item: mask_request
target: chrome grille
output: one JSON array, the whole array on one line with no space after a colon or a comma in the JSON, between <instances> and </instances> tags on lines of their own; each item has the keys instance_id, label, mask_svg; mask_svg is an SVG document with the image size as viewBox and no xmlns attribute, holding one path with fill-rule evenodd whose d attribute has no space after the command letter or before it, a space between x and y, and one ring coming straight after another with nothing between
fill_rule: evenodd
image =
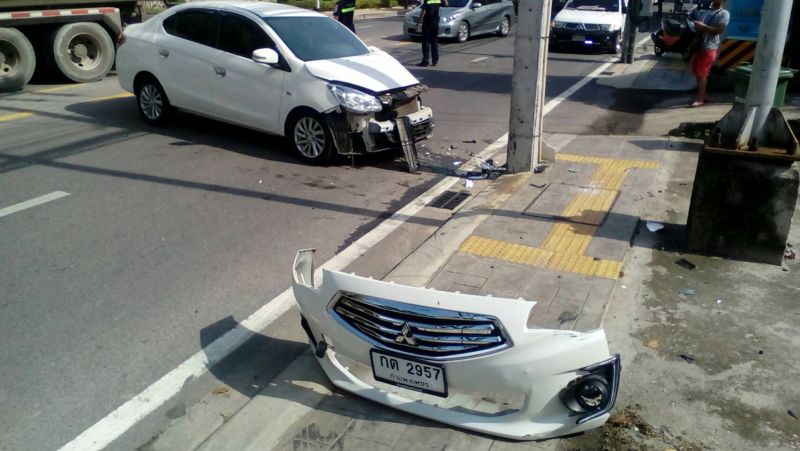
<instances>
[{"instance_id":1,"label":"chrome grille","mask_svg":"<svg viewBox=\"0 0 800 451\"><path fill-rule=\"evenodd\" d=\"M340 293L332 304L331 313L335 318L353 332L375 345L379 347L430 360L444 360L477 356L499 351L510 347L511 343L497 319L491 316L474 314L442 309L424 307L388 300L348 293Z\"/></svg>"}]
</instances>

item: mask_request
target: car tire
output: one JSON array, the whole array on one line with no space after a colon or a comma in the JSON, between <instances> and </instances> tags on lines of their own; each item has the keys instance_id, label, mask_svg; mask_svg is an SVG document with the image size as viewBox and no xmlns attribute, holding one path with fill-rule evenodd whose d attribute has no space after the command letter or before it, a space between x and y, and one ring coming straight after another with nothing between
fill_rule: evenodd
<instances>
[{"instance_id":1,"label":"car tire","mask_svg":"<svg viewBox=\"0 0 800 451\"><path fill-rule=\"evenodd\" d=\"M334 153L334 146L333 137L329 127L320 115L310 110L305 110L293 116L287 127L287 136L296 157L304 162L315 165L322 165L330 161Z\"/></svg>"},{"instance_id":2,"label":"car tire","mask_svg":"<svg viewBox=\"0 0 800 451\"><path fill-rule=\"evenodd\" d=\"M504 37L508 35L510 30L511 24L511 20L509 16L504 16L499 27L497 31L497 36L502 37Z\"/></svg>"},{"instance_id":3,"label":"car tire","mask_svg":"<svg viewBox=\"0 0 800 451\"><path fill-rule=\"evenodd\" d=\"M617 39L606 48L606 53L611 54L617 54L621 51L622 47L622 35L620 32L617 38Z\"/></svg>"},{"instance_id":4,"label":"car tire","mask_svg":"<svg viewBox=\"0 0 800 451\"><path fill-rule=\"evenodd\" d=\"M97 81L105 77L113 66L115 59L115 49L112 39L103 27L96 23L83 22L63 25L52 34L50 41L50 48L52 59L59 71L69 80L80 83Z\"/></svg>"},{"instance_id":5,"label":"car tire","mask_svg":"<svg viewBox=\"0 0 800 451\"><path fill-rule=\"evenodd\" d=\"M664 52L664 49L661 47L657 45L654 48L654 52L657 57L659 57L663 56Z\"/></svg>"},{"instance_id":6,"label":"car tire","mask_svg":"<svg viewBox=\"0 0 800 451\"><path fill-rule=\"evenodd\" d=\"M468 22L464 21L459 24L456 39L458 42L463 43L469 39L470 35L470 26Z\"/></svg>"},{"instance_id":7,"label":"car tire","mask_svg":"<svg viewBox=\"0 0 800 451\"><path fill-rule=\"evenodd\" d=\"M4 92L15 91L21 89L29 82L33 75L36 67L36 59L34 49L27 37L15 28L0 28L0 92Z\"/></svg>"},{"instance_id":8,"label":"car tire","mask_svg":"<svg viewBox=\"0 0 800 451\"><path fill-rule=\"evenodd\" d=\"M168 98L163 88L155 78L148 77L136 84L135 91L137 102L137 108L141 116L146 123L157 126L165 124L171 115L173 110Z\"/></svg>"}]
</instances>

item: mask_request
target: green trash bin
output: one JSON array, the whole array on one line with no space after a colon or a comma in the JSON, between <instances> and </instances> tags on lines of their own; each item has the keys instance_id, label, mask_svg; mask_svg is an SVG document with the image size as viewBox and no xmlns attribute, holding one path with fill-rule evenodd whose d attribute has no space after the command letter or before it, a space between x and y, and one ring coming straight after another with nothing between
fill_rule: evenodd
<instances>
[{"instance_id":1,"label":"green trash bin","mask_svg":"<svg viewBox=\"0 0 800 451\"><path fill-rule=\"evenodd\" d=\"M734 84L734 104L744 104L746 100L749 83L752 72L752 64L747 63L727 71L733 80ZM775 94L773 107L780 108L784 107L785 96L789 80L794 77L794 71L787 68L781 68Z\"/></svg>"}]
</instances>

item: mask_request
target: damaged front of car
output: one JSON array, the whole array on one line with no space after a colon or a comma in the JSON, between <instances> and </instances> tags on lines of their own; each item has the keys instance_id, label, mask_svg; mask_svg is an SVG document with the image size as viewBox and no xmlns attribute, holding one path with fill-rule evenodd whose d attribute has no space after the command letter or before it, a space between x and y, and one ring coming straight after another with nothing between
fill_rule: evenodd
<instances>
[{"instance_id":1,"label":"damaged front of car","mask_svg":"<svg viewBox=\"0 0 800 451\"><path fill-rule=\"evenodd\" d=\"M333 384L344 390L402 411L458 427L515 440L534 440L566 435L598 427L605 423L614 404L619 386L620 357L610 354L604 332L600 330L584 333L565 330L528 329L526 322L535 302L447 292L401 285L323 269L321 284L314 283L313 250L301 250L296 257L293 270L293 290L302 315L301 323L324 371Z\"/></svg>"},{"instance_id":2,"label":"damaged front of car","mask_svg":"<svg viewBox=\"0 0 800 451\"><path fill-rule=\"evenodd\" d=\"M328 81L327 87L336 104L323 113L331 129L337 152L343 155L371 153L402 148L402 137L399 128L405 126L409 140L415 143L430 137L433 129L433 113L431 108L423 105L421 96L427 89L394 58L378 49L371 48L369 54L334 60L322 60L306 62L306 69L315 77Z\"/></svg>"}]
</instances>

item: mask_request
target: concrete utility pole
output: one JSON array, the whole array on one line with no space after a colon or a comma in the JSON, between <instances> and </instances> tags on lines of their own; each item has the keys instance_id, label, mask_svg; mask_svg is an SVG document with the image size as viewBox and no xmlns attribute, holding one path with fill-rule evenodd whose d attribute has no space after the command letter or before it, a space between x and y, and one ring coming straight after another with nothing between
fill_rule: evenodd
<instances>
[{"instance_id":1,"label":"concrete utility pole","mask_svg":"<svg viewBox=\"0 0 800 451\"><path fill-rule=\"evenodd\" d=\"M621 61L622 63L631 64L634 62L634 56L636 40L636 33L638 18L639 2L642 0L631 0L627 2L627 11L625 23L624 37L623 44Z\"/></svg>"},{"instance_id":2,"label":"concrete utility pole","mask_svg":"<svg viewBox=\"0 0 800 451\"><path fill-rule=\"evenodd\" d=\"M507 152L508 173L517 173L530 171L541 159L543 111L545 96L547 57L550 27L551 0L521 0L519 6L519 14L516 32L509 133L509 140Z\"/></svg>"},{"instance_id":3,"label":"concrete utility pole","mask_svg":"<svg viewBox=\"0 0 800 451\"><path fill-rule=\"evenodd\" d=\"M744 142L736 143L742 146L748 145L750 140L755 139L756 143L763 142L766 131L765 125L773 103L780 72L782 59L792 10L792 0L764 0L762 8L758 42L757 46L745 104L749 114L744 126L753 128L749 133L744 132L740 136Z\"/></svg>"}]
</instances>

